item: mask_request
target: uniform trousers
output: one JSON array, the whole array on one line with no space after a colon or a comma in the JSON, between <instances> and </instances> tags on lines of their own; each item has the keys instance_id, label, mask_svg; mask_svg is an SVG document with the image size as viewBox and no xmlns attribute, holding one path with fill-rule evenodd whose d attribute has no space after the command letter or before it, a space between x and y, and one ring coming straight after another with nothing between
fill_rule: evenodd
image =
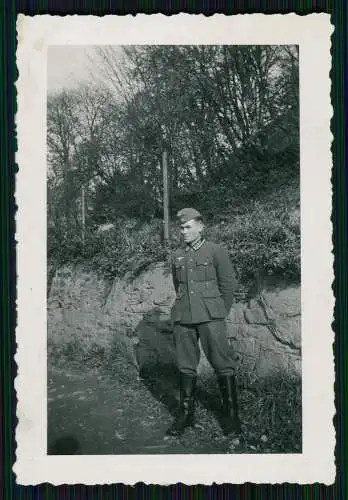
<instances>
[{"instance_id":1,"label":"uniform trousers","mask_svg":"<svg viewBox=\"0 0 348 500\"><path fill-rule=\"evenodd\" d=\"M200 359L200 352L199 341L208 360L218 375L233 375L235 371L235 360L233 353L226 336L226 326L224 320L216 320L197 324L184 324L176 323L174 327L174 333L177 361L179 371L184 374L195 376Z\"/></svg>"}]
</instances>

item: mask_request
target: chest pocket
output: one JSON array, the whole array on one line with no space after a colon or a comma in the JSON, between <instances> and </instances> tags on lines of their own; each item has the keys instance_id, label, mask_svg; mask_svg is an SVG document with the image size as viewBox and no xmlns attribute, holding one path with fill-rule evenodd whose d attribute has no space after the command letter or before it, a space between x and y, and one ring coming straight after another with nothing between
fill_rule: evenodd
<instances>
[{"instance_id":1,"label":"chest pocket","mask_svg":"<svg viewBox=\"0 0 348 500\"><path fill-rule=\"evenodd\" d=\"M204 258L202 257L198 259L197 259L195 267L195 281L210 281L216 279L216 274L214 264L212 257L208 257Z\"/></svg>"}]
</instances>

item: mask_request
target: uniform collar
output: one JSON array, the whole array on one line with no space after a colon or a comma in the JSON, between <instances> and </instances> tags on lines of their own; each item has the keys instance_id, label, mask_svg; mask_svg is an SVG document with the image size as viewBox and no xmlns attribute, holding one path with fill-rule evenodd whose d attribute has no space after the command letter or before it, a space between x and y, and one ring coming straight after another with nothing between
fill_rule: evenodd
<instances>
[{"instance_id":1,"label":"uniform collar","mask_svg":"<svg viewBox=\"0 0 348 500\"><path fill-rule=\"evenodd\" d=\"M193 243L186 246L185 251L193 250L196 251L201 248L205 241L205 239L203 238L198 238L198 239L193 242Z\"/></svg>"}]
</instances>

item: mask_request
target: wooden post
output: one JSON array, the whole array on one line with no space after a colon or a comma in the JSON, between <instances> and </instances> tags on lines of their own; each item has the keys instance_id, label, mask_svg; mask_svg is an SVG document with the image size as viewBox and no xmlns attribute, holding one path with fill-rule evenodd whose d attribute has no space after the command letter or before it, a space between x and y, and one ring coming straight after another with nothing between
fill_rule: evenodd
<instances>
[{"instance_id":1,"label":"wooden post","mask_svg":"<svg viewBox=\"0 0 348 500\"><path fill-rule=\"evenodd\" d=\"M164 242L166 248L169 242L169 204L168 181L168 173L167 156L167 152L165 149L163 152L163 201L164 223Z\"/></svg>"},{"instance_id":2,"label":"wooden post","mask_svg":"<svg viewBox=\"0 0 348 500\"><path fill-rule=\"evenodd\" d=\"M81 196L82 214L82 244L84 247L85 239L85 189L83 185L81 191Z\"/></svg>"}]
</instances>

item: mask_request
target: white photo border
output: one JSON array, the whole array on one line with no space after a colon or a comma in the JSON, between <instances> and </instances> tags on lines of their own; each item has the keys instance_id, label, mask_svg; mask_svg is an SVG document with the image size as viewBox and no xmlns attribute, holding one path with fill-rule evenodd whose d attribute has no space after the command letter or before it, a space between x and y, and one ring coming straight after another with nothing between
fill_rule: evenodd
<instances>
[{"instance_id":1,"label":"white photo border","mask_svg":"<svg viewBox=\"0 0 348 500\"><path fill-rule=\"evenodd\" d=\"M53 484L101 484L120 483L173 484L179 482L187 484L240 483L288 483L309 484L316 482L331 484L335 481L334 370L332 321L334 306L331 209L332 202L331 171L332 166L330 121L332 116L330 97L331 37L333 29L328 14L311 14L306 16L249 14L230 16L216 14L212 16L181 14L173 16L139 14L135 16L33 16L19 15L17 19L18 112L16 119L18 138L16 200L19 208L17 215L17 297L18 321L16 330L18 375L14 382L18 400L16 437L17 447L14 469L18 484L31 485L47 482ZM47 416L47 347L46 278L47 272L46 149L47 50L50 45L124 45L128 44L142 45L161 44L226 44L298 45L300 58L301 273L303 408L303 449L301 454L161 455L112 455L48 456L46 448Z\"/></svg>"}]
</instances>

